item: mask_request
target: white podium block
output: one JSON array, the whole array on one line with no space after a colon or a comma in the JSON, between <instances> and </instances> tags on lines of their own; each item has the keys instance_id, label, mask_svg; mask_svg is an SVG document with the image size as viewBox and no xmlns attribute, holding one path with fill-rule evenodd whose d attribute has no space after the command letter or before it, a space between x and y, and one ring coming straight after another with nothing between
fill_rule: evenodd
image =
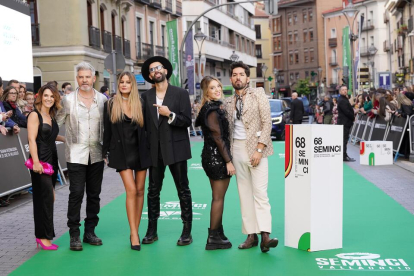
<instances>
[{"instance_id":1,"label":"white podium block","mask_svg":"<svg viewBox=\"0 0 414 276\"><path fill-rule=\"evenodd\" d=\"M286 246L308 251L317 251L342 248L343 202L343 127L336 125L287 125L285 131L285 241Z\"/></svg>"},{"instance_id":2,"label":"white podium block","mask_svg":"<svg viewBox=\"0 0 414 276\"><path fill-rule=\"evenodd\" d=\"M393 145L392 141L364 141L360 143L360 164L363 165L377 166L380 165L393 165Z\"/></svg>"}]
</instances>

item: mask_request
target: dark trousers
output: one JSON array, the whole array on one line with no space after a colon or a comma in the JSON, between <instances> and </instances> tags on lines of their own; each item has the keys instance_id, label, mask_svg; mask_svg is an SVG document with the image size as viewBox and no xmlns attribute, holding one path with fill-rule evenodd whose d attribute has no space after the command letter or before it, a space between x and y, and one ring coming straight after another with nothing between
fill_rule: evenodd
<instances>
[{"instance_id":1,"label":"dark trousers","mask_svg":"<svg viewBox=\"0 0 414 276\"><path fill-rule=\"evenodd\" d=\"M348 155L347 154L347 146L350 134L350 129L351 131L352 126L345 126L344 124L343 135L343 156L345 159Z\"/></svg>"},{"instance_id":2,"label":"dark trousers","mask_svg":"<svg viewBox=\"0 0 414 276\"><path fill-rule=\"evenodd\" d=\"M86 209L85 228L85 232L93 232L98 223L99 219L98 214L100 210L100 197L103 175L104 165L103 161L91 164L90 159L88 165L86 165L75 163L67 163L70 182L70 190L68 208L68 224L70 236L80 236L80 211L86 186Z\"/></svg>"},{"instance_id":3,"label":"dark trousers","mask_svg":"<svg viewBox=\"0 0 414 276\"><path fill-rule=\"evenodd\" d=\"M192 203L191 192L189 187L189 183L187 175L187 161L180 162L169 165L169 169L173 177L177 191L180 203L181 211L181 217L184 222L192 222ZM166 167L164 164L163 159L159 158L157 167L150 167L149 172L149 179L148 196L147 194L148 202L148 214L149 220L155 220L159 218L160 214L160 193L162 188L165 171Z\"/></svg>"},{"instance_id":4,"label":"dark trousers","mask_svg":"<svg viewBox=\"0 0 414 276\"><path fill-rule=\"evenodd\" d=\"M291 124L302 124L302 120L295 120L291 122L293 123Z\"/></svg>"},{"instance_id":5,"label":"dark trousers","mask_svg":"<svg viewBox=\"0 0 414 276\"><path fill-rule=\"evenodd\" d=\"M52 240L55 236L53 219L54 197L54 185L56 181L56 177L44 174L34 173L32 170L30 171L32 183L33 206L33 210L35 230L35 234L36 238Z\"/></svg>"}]
</instances>

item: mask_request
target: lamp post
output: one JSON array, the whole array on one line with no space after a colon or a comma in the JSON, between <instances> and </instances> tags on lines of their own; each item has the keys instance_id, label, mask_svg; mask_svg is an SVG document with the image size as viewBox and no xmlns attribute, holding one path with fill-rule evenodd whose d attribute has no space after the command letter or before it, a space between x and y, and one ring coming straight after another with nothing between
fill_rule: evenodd
<instances>
[{"instance_id":1,"label":"lamp post","mask_svg":"<svg viewBox=\"0 0 414 276\"><path fill-rule=\"evenodd\" d=\"M199 59L198 66L199 64L198 72L201 79L201 52L203 43L207 36L203 33L201 32L201 28L198 28L198 30L196 34L194 35L194 39L197 45L199 52ZM201 92L199 88L200 95L201 97ZM197 99L197 94L196 97ZM200 42L200 46L199 44ZM201 81L200 79L199 81Z\"/></svg>"},{"instance_id":2,"label":"lamp post","mask_svg":"<svg viewBox=\"0 0 414 276\"><path fill-rule=\"evenodd\" d=\"M318 80L317 95L317 102L319 101L319 97L321 93L320 94L321 80L321 75L323 70L322 67L319 66L317 70L318 70Z\"/></svg>"},{"instance_id":3,"label":"lamp post","mask_svg":"<svg viewBox=\"0 0 414 276\"><path fill-rule=\"evenodd\" d=\"M233 52L231 56L229 58L232 62L236 62L239 58L239 56L235 53L234 49Z\"/></svg>"},{"instance_id":4,"label":"lamp post","mask_svg":"<svg viewBox=\"0 0 414 276\"><path fill-rule=\"evenodd\" d=\"M356 19L359 12L354 6L351 0L350 1L350 2L346 8L344 8L342 12L345 16L350 27L350 31L351 31L350 35L351 55L351 62L352 70L351 68L352 76L351 75L352 82L352 88L354 95L356 95L355 86L356 81L353 77L354 65L354 42L358 39L358 35L354 35L354 24ZM352 18L350 17L354 17L352 24L352 26L350 23L349 18Z\"/></svg>"},{"instance_id":5,"label":"lamp post","mask_svg":"<svg viewBox=\"0 0 414 276\"><path fill-rule=\"evenodd\" d=\"M263 86L264 90L265 89L266 77L265 79L266 75L266 72L268 68L265 63L262 63L262 64L261 68L264 81Z\"/></svg>"},{"instance_id":6,"label":"lamp post","mask_svg":"<svg viewBox=\"0 0 414 276\"><path fill-rule=\"evenodd\" d=\"M372 56L376 54L378 50L374 45L375 44L371 44L368 48L369 57L368 58L368 63L371 67L371 74L370 87L373 87L375 82L375 78L374 65L375 64L373 60L372 62L370 56Z\"/></svg>"},{"instance_id":7,"label":"lamp post","mask_svg":"<svg viewBox=\"0 0 414 276\"><path fill-rule=\"evenodd\" d=\"M278 81L279 70L276 68L274 68L273 71L273 73L275 77L275 95L277 99L279 97L277 97L278 95L278 85L279 79Z\"/></svg>"}]
</instances>

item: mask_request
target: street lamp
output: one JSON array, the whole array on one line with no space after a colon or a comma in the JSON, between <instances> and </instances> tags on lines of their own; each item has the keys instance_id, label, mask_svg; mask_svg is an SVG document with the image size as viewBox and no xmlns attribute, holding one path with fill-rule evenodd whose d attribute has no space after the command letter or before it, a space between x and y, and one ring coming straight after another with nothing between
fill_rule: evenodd
<instances>
[{"instance_id":1,"label":"street lamp","mask_svg":"<svg viewBox=\"0 0 414 276\"><path fill-rule=\"evenodd\" d=\"M347 7L342 10L342 12L345 16L350 27L351 34L350 35L351 54L352 78L351 76L352 82L352 88L354 95L356 95L355 86L356 82L354 78L353 79L354 63L354 42L358 39L358 35L354 34L354 30L355 21L359 12L359 10L355 8L351 0ZM348 18L352 18L350 17L354 17L352 24L352 26Z\"/></svg>"},{"instance_id":2,"label":"street lamp","mask_svg":"<svg viewBox=\"0 0 414 276\"><path fill-rule=\"evenodd\" d=\"M323 70L322 67L318 67L318 80L317 95L317 102L319 101L319 97L321 93L320 94L321 80L321 75Z\"/></svg>"},{"instance_id":3,"label":"street lamp","mask_svg":"<svg viewBox=\"0 0 414 276\"><path fill-rule=\"evenodd\" d=\"M201 79L201 53L202 47L204 40L208 37L203 33L201 32L201 28L198 28L198 30L196 34L194 35L194 39L197 45L199 52L199 60L198 64L199 69L198 72ZM200 91L200 95L201 95L201 91L199 90ZM200 42L200 46L199 44ZM200 79L199 81L201 81ZM197 99L197 96L196 97Z\"/></svg>"},{"instance_id":4,"label":"street lamp","mask_svg":"<svg viewBox=\"0 0 414 276\"><path fill-rule=\"evenodd\" d=\"M239 58L239 57L235 52L234 50L232 54L229 58L232 62L236 62Z\"/></svg>"},{"instance_id":5,"label":"street lamp","mask_svg":"<svg viewBox=\"0 0 414 276\"><path fill-rule=\"evenodd\" d=\"M275 77L275 93L277 99L278 93L278 87L279 79L278 81L279 70L276 68L274 68L273 71L273 73Z\"/></svg>"},{"instance_id":6,"label":"street lamp","mask_svg":"<svg viewBox=\"0 0 414 276\"><path fill-rule=\"evenodd\" d=\"M262 64L261 68L264 81L263 86L264 90L265 89L265 85L266 81L265 76L266 78L266 72L268 68L265 63L262 63Z\"/></svg>"}]
</instances>

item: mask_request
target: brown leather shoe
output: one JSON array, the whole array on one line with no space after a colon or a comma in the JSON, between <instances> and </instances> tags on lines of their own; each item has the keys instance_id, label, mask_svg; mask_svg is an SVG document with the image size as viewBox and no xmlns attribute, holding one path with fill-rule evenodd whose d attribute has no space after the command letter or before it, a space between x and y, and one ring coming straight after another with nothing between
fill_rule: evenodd
<instances>
[{"instance_id":1,"label":"brown leather shoe","mask_svg":"<svg viewBox=\"0 0 414 276\"><path fill-rule=\"evenodd\" d=\"M265 232L261 232L261 238L262 236L260 247L262 252L265 253L269 251L271 249L269 248L273 248L277 247L278 243L278 239L276 238L270 239L269 234L270 233Z\"/></svg>"},{"instance_id":2,"label":"brown leather shoe","mask_svg":"<svg viewBox=\"0 0 414 276\"><path fill-rule=\"evenodd\" d=\"M251 248L255 246L258 246L258 238L257 234L249 234L244 242L237 247L240 249L247 249Z\"/></svg>"}]
</instances>

